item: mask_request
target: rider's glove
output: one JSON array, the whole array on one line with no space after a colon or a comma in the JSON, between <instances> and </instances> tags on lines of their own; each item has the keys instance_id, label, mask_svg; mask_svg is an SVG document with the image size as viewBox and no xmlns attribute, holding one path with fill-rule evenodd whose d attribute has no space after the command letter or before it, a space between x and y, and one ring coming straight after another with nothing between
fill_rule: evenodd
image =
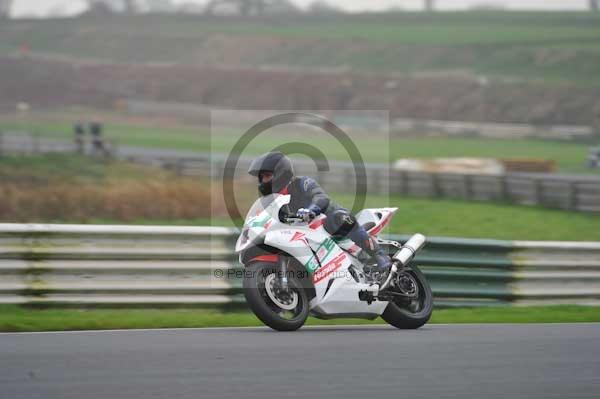
<instances>
[{"instance_id":1,"label":"rider's glove","mask_svg":"<svg viewBox=\"0 0 600 399\"><path fill-rule=\"evenodd\" d=\"M302 219L305 222L309 222L313 220L316 216L316 213L310 209L303 208L299 208L296 214L297 217Z\"/></svg>"},{"instance_id":2,"label":"rider's glove","mask_svg":"<svg viewBox=\"0 0 600 399\"><path fill-rule=\"evenodd\" d=\"M320 207L315 204L311 204L308 208L302 208L297 211L297 217L298 217L302 218L305 222L308 222L312 221L315 217L321 213L321 211Z\"/></svg>"}]
</instances>

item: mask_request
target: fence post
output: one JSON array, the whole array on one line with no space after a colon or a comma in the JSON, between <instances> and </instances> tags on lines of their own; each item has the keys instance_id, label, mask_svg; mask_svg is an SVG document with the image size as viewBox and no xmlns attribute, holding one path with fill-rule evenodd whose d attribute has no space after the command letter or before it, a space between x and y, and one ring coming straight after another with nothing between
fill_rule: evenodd
<instances>
[{"instance_id":1,"label":"fence post","mask_svg":"<svg viewBox=\"0 0 600 399\"><path fill-rule=\"evenodd\" d=\"M463 177L465 196L465 199L470 200L472 197L472 181L470 175L466 174Z\"/></svg>"},{"instance_id":2,"label":"fence post","mask_svg":"<svg viewBox=\"0 0 600 399\"><path fill-rule=\"evenodd\" d=\"M401 171L401 176L402 186L401 184L402 189L402 191L401 189L403 195L410 195L409 179L408 174L406 171Z\"/></svg>"},{"instance_id":3,"label":"fence post","mask_svg":"<svg viewBox=\"0 0 600 399\"><path fill-rule=\"evenodd\" d=\"M568 184L569 190L569 209L573 211L577 211L578 201L577 197L578 195L578 186L577 182L572 182Z\"/></svg>"},{"instance_id":4,"label":"fence post","mask_svg":"<svg viewBox=\"0 0 600 399\"><path fill-rule=\"evenodd\" d=\"M367 179L368 191L373 193L380 194L381 192L381 175L380 170L376 169L373 169L370 178L368 173L369 169L367 169L367 174L368 178Z\"/></svg>"},{"instance_id":5,"label":"fence post","mask_svg":"<svg viewBox=\"0 0 600 399\"><path fill-rule=\"evenodd\" d=\"M185 167L185 159L181 158L178 158L176 161L176 174L179 176L183 176Z\"/></svg>"},{"instance_id":6,"label":"fence post","mask_svg":"<svg viewBox=\"0 0 600 399\"><path fill-rule=\"evenodd\" d=\"M543 192L540 179L534 178L532 182L534 186L534 204L537 205L541 205L544 203L543 198Z\"/></svg>"},{"instance_id":7,"label":"fence post","mask_svg":"<svg viewBox=\"0 0 600 399\"><path fill-rule=\"evenodd\" d=\"M499 175L500 195L500 199L501 201L510 202L508 186L507 178L505 174L504 174L500 176Z\"/></svg>"},{"instance_id":8,"label":"fence post","mask_svg":"<svg viewBox=\"0 0 600 399\"><path fill-rule=\"evenodd\" d=\"M3 156L3 143L4 135L3 131L0 131L0 157Z\"/></svg>"},{"instance_id":9,"label":"fence post","mask_svg":"<svg viewBox=\"0 0 600 399\"><path fill-rule=\"evenodd\" d=\"M118 156L118 140L116 139L112 139L110 142L110 148L111 156L115 158L119 157Z\"/></svg>"},{"instance_id":10,"label":"fence post","mask_svg":"<svg viewBox=\"0 0 600 399\"><path fill-rule=\"evenodd\" d=\"M431 176L433 198L437 198L441 197L441 191L440 186L439 177L437 173L432 173Z\"/></svg>"},{"instance_id":11,"label":"fence post","mask_svg":"<svg viewBox=\"0 0 600 399\"><path fill-rule=\"evenodd\" d=\"M38 133L34 133L32 137L33 139L33 153L36 154L40 153L40 148L39 135Z\"/></svg>"},{"instance_id":12,"label":"fence post","mask_svg":"<svg viewBox=\"0 0 600 399\"><path fill-rule=\"evenodd\" d=\"M354 172L352 168L344 168L344 182L347 184L352 181L353 174ZM358 184L357 179L355 176L355 188Z\"/></svg>"}]
</instances>

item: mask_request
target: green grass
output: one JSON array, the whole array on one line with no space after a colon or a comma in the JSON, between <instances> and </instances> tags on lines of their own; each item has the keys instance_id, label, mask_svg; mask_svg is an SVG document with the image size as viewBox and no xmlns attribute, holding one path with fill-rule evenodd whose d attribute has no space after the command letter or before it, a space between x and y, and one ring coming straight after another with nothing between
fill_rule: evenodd
<instances>
[{"instance_id":1,"label":"green grass","mask_svg":"<svg viewBox=\"0 0 600 399\"><path fill-rule=\"evenodd\" d=\"M392 196L388 205L400 208L390 223L390 227L383 231L388 233L409 234L419 232L428 236L442 236L512 240L600 241L600 214L587 214L540 208L505 204L407 198ZM369 196L366 207L381 207L386 205L385 197ZM351 206L353 199L346 195L333 195L334 199L346 206Z\"/></svg>"},{"instance_id":2,"label":"green grass","mask_svg":"<svg viewBox=\"0 0 600 399\"><path fill-rule=\"evenodd\" d=\"M259 18L232 18L195 16L155 15L98 19L85 18L38 21L10 21L0 25L0 53L14 53L22 43L27 43L33 52L132 62L219 63L234 59L242 65L281 65L313 67L345 67L371 71L416 72L426 70L465 70L485 74L588 84L600 84L597 69L600 58L600 16L587 12L496 12L407 13L331 16L283 16ZM232 49L220 44L222 39L248 40L244 46L251 50L231 54ZM253 45L253 39L279 38L283 45Z\"/></svg>"},{"instance_id":3,"label":"green grass","mask_svg":"<svg viewBox=\"0 0 600 399\"><path fill-rule=\"evenodd\" d=\"M21 38L23 34L30 33L30 45L42 47L62 44L68 33L88 34L89 39L122 35L130 33L148 38L162 37L183 40L211 33L224 33L234 35L255 35L355 39L415 44L465 44L543 42L566 40L576 41L583 38L600 39L599 16L590 13L576 12L555 13L511 12L453 12L432 14L416 13L397 13L362 15L320 16L284 16L257 18L240 18L162 15L151 15L131 17L115 17L107 19L78 18L74 19L31 21L13 21L3 24L2 29L9 39ZM101 27L106 31L96 30Z\"/></svg>"},{"instance_id":4,"label":"green grass","mask_svg":"<svg viewBox=\"0 0 600 399\"><path fill-rule=\"evenodd\" d=\"M600 241L600 214L587 214L527 206L498 203L426 199L393 196L367 195L365 207L395 206L399 208L386 232L397 234L408 234L419 232L429 236L445 236L515 240ZM0 157L0 189L8 182L30 187L36 187L61 182L72 182L75 188L80 183L102 184L107 183L125 185L132 181L153 181L160 177L161 181L170 178L168 172L147 167L120 162L106 164L86 157L57 155L23 157L15 156ZM181 220L161 219L127 220L126 224L181 225L196 225L235 226L234 222L224 214L219 214L212 218L202 217ZM243 214L255 197L255 187L250 184L240 188L237 196L242 201L239 205ZM330 193L331 197L341 205L350 208L354 201L353 195ZM84 221L93 224L124 224L122 220L91 218ZM82 223L80 219L49 219L45 220L30 220L30 222L63 223ZM190 179L188 184L202 184ZM8 218L2 222L12 222Z\"/></svg>"},{"instance_id":5,"label":"green grass","mask_svg":"<svg viewBox=\"0 0 600 399\"><path fill-rule=\"evenodd\" d=\"M226 311L214 309L89 309L85 310L69 309L33 309L10 305L1 305L0 310L0 331L6 332L39 331L89 330L104 329L218 327L262 326L261 322L250 312L240 310ZM443 309L435 310L430 323L543 323L600 322L600 307L568 306L546 306L542 307L509 307L487 308ZM383 320L369 321L357 319L319 320L310 317L306 325L373 324L383 324Z\"/></svg>"},{"instance_id":6,"label":"green grass","mask_svg":"<svg viewBox=\"0 0 600 399\"><path fill-rule=\"evenodd\" d=\"M386 162L401 158L472 157L507 158L525 158L554 160L560 172L599 174L598 170L592 170L585 167L585 161L591 144L530 139L445 138L435 137L386 139L384 136L354 137L354 142L367 162ZM220 131L211 134L206 128L196 128L176 127L172 128L106 124L105 129L105 137L122 145L175 149L179 150L228 154L242 132ZM266 134L264 138L252 141L243 154L260 154L268 151L279 145L289 143L291 139L303 142L316 142L329 159L349 160L345 150L339 143L329 136L324 137L320 132L311 134L313 141L292 132L284 134ZM72 139L72 125L66 122L56 122L36 121L28 124L27 129L42 137ZM0 121L0 130L22 132L22 125L14 122Z\"/></svg>"},{"instance_id":7,"label":"green grass","mask_svg":"<svg viewBox=\"0 0 600 399\"><path fill-rule=\"evenodd\" d=\"M394 206L400 208L383 233L394 234L410 234L419 232L428 236L440 236L513 240L570 241L600 241L600 215L577 213L524 206L490 203L482 203L446 200L435 200L393 197L388 201L385 197L370 196L365 206L370 207ZM197 226L209 225L234 227L235 223L229 217L215 217L178 220L136 220L126 222L130 224L151 225L174 225ZM353 199L346 195L332 193L332 197L342 205L350 207ZM94 224L118 224L123 222L113 220L95 219L88 222Z\"/></svg>"},{"instance_id":8,"label":"green grass","mask_svg":"<svg viewBox=\"0 0 600 399\"><path fill-rule=\"evenodd\" d=\"M210 151L210 134L206 128L196 129L192 128L170 127L171 128L113 124L104 124L104 135L107 141L113 141L118 145L125 145L199 151ZM40 137L73 140L73 121L54 122L44 121L27 123L25 127L22 123L6 121L0 121L0 129L9 132L19 132L28 131Z\"/></svg>"}]
</instances>

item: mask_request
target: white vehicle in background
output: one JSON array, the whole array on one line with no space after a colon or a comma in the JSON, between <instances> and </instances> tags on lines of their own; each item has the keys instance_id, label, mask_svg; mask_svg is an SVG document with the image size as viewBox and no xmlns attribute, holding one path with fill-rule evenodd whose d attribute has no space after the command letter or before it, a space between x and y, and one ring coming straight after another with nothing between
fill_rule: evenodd
<instances>
[{"instance_id":1,"label":"white vehicle in background","mask_svg":"<svg viewBox=\"0 0 600 399\"><path fill-rule=\"evenodd\" d=\"M416 253L425 245L425 237L419 234L414 235L403 245L395 241L378 239L380 245L387 247L388 253L395 252L390 273L380 282L374 275L376 268L370 261L370 257L349 239L336 240L327 233L323 226L325 216L321 215L309 223L284 214L282 208L291 201L289 195L272 194L258 199L249 211L236 246L240 261L245 268L243 282L244 295L251 309L261 321L275 330L288 331L301 328L309 314L322 319L345 317L374 319L380 316L390 324L399 328L408 329L419 328L428 321L432 313L433 303L431 288L420 270L410 263ZM355 216L371 235L376 236L389 221L398 208L363 209Z\"/></svg>"}]
</instances>

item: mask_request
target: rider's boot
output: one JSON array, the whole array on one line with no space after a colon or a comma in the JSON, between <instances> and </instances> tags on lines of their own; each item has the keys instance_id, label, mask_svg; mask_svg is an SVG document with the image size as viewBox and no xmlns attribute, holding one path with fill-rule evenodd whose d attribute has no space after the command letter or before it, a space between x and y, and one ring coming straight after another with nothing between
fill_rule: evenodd
<instances>
[{"instance_id":1,"label":"rider's boot","mask_svg":"<svg viewBox=\"0 0 600 399\"><path fill-rule=\"evenodd\" d=\"M392 262L390 257L386 254L384 250L377 245L377 248L373 254L372 254L367 251L369 254L377 264L377 274L374 281L380 284L384 282L388 275L390 271Z\"/></svg>"},{"instance_id":2,"label":"rider's boot","mask_svg":"<svg viewBox=\"0 0 600 399\"><path fill-rule=\"evenodd\" d=\"M390 268L392 263L390 258L389 255L387 255L383 249L379 249L375 254L373 257L374 259L377 263L379 271L381 272L385 271L386 273Z\"/></svg>"},{"instance_id":3,"label":"rider's boot","mask_svg":"<svg viewBox=\"0 0 600 399\"><path fill-rule=\"evenodd\" d=\"M355 230L351 232L351 239L372 258L377 264L377 282L382 282L386 278L392 263L390 258L380 246L375 238L370 236L362 226L358 226Z\"/></svg>"}]
</instances>

